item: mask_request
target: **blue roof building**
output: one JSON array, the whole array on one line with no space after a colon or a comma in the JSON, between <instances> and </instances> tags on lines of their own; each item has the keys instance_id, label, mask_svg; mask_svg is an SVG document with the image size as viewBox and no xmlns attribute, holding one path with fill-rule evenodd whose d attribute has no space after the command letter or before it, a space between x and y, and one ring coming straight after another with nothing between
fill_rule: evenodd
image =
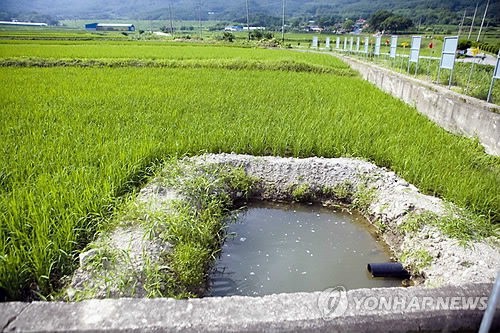
<instances>
[{"instance_id":1,"label":"blue roof building","mask_svg":"<svg viewBox=\"0 0 500 333\"><path fill-rule=\"evenodd\" d=\"M85 29L91 31L125 31L134 32L136 27L132 24L107 23L91 23L85 25Z\"/></svg>"}]
</instances>

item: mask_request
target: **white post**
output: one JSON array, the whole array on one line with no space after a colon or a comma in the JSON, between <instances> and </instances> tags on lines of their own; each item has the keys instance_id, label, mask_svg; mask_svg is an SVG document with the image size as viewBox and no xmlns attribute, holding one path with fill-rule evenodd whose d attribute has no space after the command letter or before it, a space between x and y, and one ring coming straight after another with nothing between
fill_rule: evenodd
<instances>
[{"instance_id":1,"label":"white post","mask_svg":"<svg viewBox=\"0 0 500 333\"><path fill-rule=\"evenodd\" d=\"M246 16L247 22L246 22L248 34L248 40L250 40L250 36L249 21L249 11L248 0L246 0Z\"/></svg>"},{"instance_id":2,"label":"white post","mask_svg":"<svg viewBox=\"0 0 500 333\"><path fill-rule=\"evenodd\" d=\"M285 0L282 0L282 40L283 44L285 40L285 8Z\"/></svg>"},{"instance_id":3,"label":"white post","mask_svg":"<svg viewBox=\"0 0 500 333\"><path fill-rule=\"evenodd\" d=\"M479 329L479 333L489 333L491 325L495 316L496 308L499 303L500 299L500 272L497 272L497 276L494 284L492 290L491 294L488 300L487 307L483 316Z\"/></svg>"},{"instance_id":4,"label":"white post","mask_svg":"<svg viewBox=\"0 0 500 333\"><path fill-rule=\"evenodd\" d=\"M488 0L483 17L478 34L476 41L477 42L479 42L480 37L481 33L484 23L484 22L487 12L489 4L490 1Z\"/></svg>"},{"instance_id":5,"label":"white post","mask_svg":"<svg viewBox=\"0 0 500 333\"><path fill-rule=\"evenodd\" d=\"M462 29L466 14L466 10L464 10L464 14L462 18L462 20L459 27L458 36L460 36Z\"/></svg>"},{"instance_id":6,"label":"white post","mask_svg":"<svg viewBox=\"0 0 500 333\"><path fill-rule=\"evenodd\" d=\"M487 98L487 102L490 102L493 89L493 87L495 79L496 79L500 78L500 50L497 56L497 60L493 75L488 94Z\"/></svg>"},{"instance_id":7,"label":"white post","mask_svg":"<svg viewBox=\"0 0 500 333\"><path fill-rule=\"evenodd\" d=\"M469 40L470 39L473 27L473 26L477 12L478 7L478 3L476 3L476 5L473 17L470 28L469 32L468 37L467 39Z\"/></svg>"}]
</instances>

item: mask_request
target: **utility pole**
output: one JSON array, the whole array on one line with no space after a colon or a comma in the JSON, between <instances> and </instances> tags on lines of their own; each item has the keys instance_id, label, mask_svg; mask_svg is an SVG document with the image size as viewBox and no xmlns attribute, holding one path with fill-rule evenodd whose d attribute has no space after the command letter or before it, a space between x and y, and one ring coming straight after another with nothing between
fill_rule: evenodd
<instances>
[{"instance_id":1,"label":"utility pole","mask_svg":"<svg viewBox=\"0 0 500 333\"><path fill-rule=\"evenodd\" d=\"M471 24L470 29L468 36L468 40L470 39L473 27L473 26L477 12L478 7L478 3L476 3L476 5L473 17Z\"/></svg>"},{"instance_id":2,"label":"utility pole","mask_svg":"<svg viewBox=\"0 0 500 333\"><path fill-rule=\"evenodd\" d=\"M282 0L282 40L283 44L285 40L285 4L286 0Z\"/></svg>"},{"instance_id":3,"label":"utility pole","mask_svg":"<svg viewBox=\"0 0 500 333\"><path fill-rule=\"evenodd\" d=\"M172 1L170 1L169 4L169 12L170 26L170 30L172 37L174 34L173 22L172 5Z\"/></svg>"},{"instance_id":4,"label":"utility pole","mask_svg":"<svg viewBox=\"0 0 500 333\"><path fill-rule=\"evenodd\" d=\"M460 24L458 33L458 37L460 37L462 30L466 14L466 10L464 10L464 12L461 23Z\"/></svg>"},{"instance_id":5,"label":"utility pole","mask_svg":"<svg viewBox=\"0 0 500 333\"><path fill-rule=\"evenodd\" d=\"M249 21L249 9L248 0L246 0L246 12L247 26L248 36L248 40L250 40L250 36Z\"/></svg>"},{"instance_id":6,"label":"utility pole","mask_svg":"<svg viewBox=\"0 0 500 333\"><path fill-rule=\"evenodd\" d=\"M487 12L490 0L488 0L485 10L481 24L478 34L476 42L479 42L480 36L483 26L484 22Z\"/></svg>"},{"instance_id":7,"label":"utility pole","mask_svg":"<svg viewBox=\"0 0 500 333\"><path fill-rule=\"evenodd\" d=\"M198 9L199 9L198 13L199 23L199 27L200 39L204 38L202 36L202 22L201 18L202 12L202 1L200 0L198 4Z\"/></svg>"}]
</instances>

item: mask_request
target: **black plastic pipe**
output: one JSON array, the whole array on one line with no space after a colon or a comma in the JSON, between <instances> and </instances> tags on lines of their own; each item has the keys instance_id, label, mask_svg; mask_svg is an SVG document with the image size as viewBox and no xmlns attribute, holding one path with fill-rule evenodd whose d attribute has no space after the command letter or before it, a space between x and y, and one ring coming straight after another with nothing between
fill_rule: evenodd
<instances>
[{"instance_id":1,"label":"black plastic pipe","mask_svg":"<svg viewBox=\"0 0 500 333\"><path fill-rule=\"evenodd\" d=\"M373 277L384 277L397 278L406 279L410 277L410 273L405 269L401 263L393 262L386 263L371 263L367 265L367 270L371 273Z\"/></svg>"}]
</instances>

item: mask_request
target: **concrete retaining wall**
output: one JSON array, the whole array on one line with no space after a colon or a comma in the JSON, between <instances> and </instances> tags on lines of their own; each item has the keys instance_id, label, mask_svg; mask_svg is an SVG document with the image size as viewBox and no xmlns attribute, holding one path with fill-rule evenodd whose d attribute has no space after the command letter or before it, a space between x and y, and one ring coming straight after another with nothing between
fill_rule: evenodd
<instances>
[{"instance_id":1,"label":"concrete retaining wall","mask_svg":"<svg viewBox=\"0 0 500 333\"><path fill-rule=\"evenodd\" d=\"M372 64L364 63L348 57L340 58L348 63L352 68L360 72L363 78L372 83L384 91L402 100L411 106L415 106L417 110L445 129L453 133L470 137L476 136L489 154L500 156L500 107L468 96L458 94L443 87L402 75Z\"/></svg>"},{"instance_id":2,"label":"concrete retaining wall","mask_svg":"<svg viewBox=\"0 0 500 333\"><path fill-rule=\"evenodd\" d=\"M157 299L96 299L73 303L56 302L12 303L0 303L0 326L3 332L17 331L30 332L234 332L355 332L462 331L478 331L484 310L480 308L482 303L476 302L476 307L466 304L463 300L480 298L485 302L491 291L493 284L470 284L462 286L449 286L433 289L415 287L407 288L360 289L341 294L319 292L270 295L262 297L243 297L239 296L181 300L161 298ZM392 310L390 305L376 305L381 298L398 305ZM493 323L492 332L500 328L499 310ZM438 305L439 298L447 302L447 306ZM343 309L339 314L333 310Z\"/></svg>"}]
</instances>

